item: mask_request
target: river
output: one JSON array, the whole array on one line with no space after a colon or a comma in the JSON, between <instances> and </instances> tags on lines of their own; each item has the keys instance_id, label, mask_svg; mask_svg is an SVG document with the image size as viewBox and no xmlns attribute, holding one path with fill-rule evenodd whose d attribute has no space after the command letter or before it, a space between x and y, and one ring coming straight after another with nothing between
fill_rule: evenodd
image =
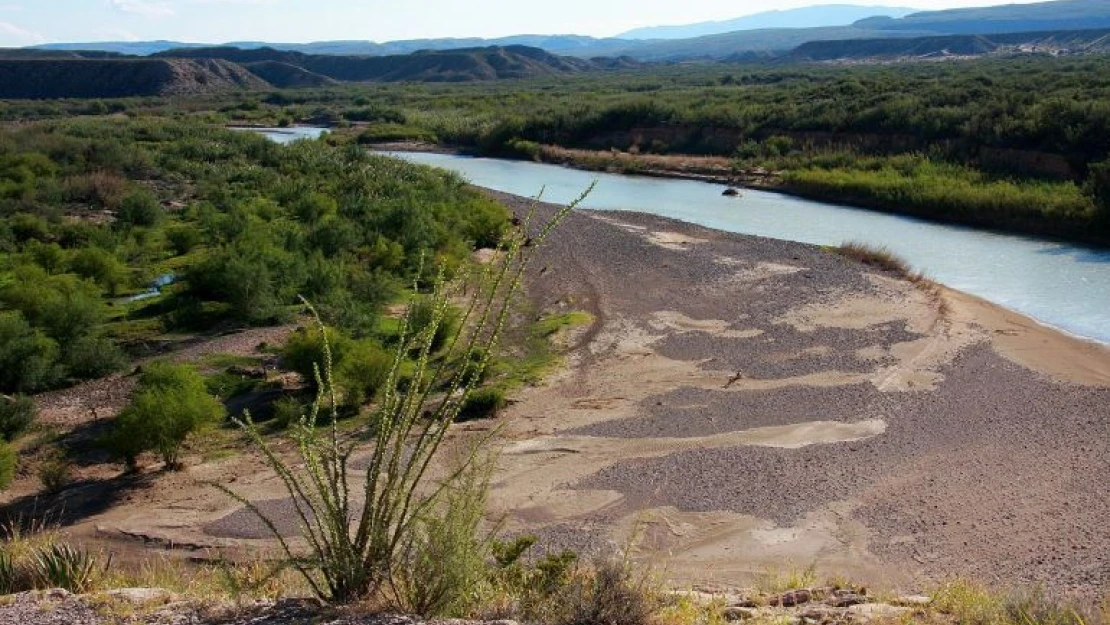
<instances>
[{"instance_id":1,"label":"river","mask_svg":"<svg viewBox=\"0 0 1110 625\"><path fill-rule=\"evenodd\" d=\"M572 200L596 178L599 185L583 204L584 208L646 212L726 231L824 245L838 245L849 240L888 248L927 275L943 284L978 296L1068 332L1110 344L1110 251L1021 236L995 233L801 199L779 193L745 190L739 198L722 197L723 186L701 182L589 172L538 163L427 153L389 153L407 160L455 171L475 185L531 197L544 188L543 200L560 204Z\"/></svg>"}]
</instances>

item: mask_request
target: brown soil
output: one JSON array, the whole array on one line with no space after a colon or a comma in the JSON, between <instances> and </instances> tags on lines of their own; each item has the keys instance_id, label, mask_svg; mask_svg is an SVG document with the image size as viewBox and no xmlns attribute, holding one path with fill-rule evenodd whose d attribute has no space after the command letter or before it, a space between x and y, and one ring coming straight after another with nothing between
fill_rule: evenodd
<instances>
[{"instance_id":1,"label":"brown soil","mask_svg":"<svg viewBox=\"0 0 1110 625\"><path fill-rule=\"evenodd\" d=\"M520 391L503 419L491 514L504 517L506 533L533 532L542 538L542 549L630 546L641 559L658 563L675 584L745 585L767 570L815 564L821 573L846 575L879 586L916 587L955 573L1008 584L1034 583L1090 597L1110 586L1110 501L1104 491L1110 480L1110 349L1063 336L1009 311L952 291L933 293L812 246L718 232L649 215L579 211L568 218L537 257L527 284L534 311L587 310L595 319L566 353L566 367L540 386ZM199 482L214 479L281 511L283 490L257 458L243 455L205 463L191 457L186 473L150 477L113 503L68 521L78 535L121 543L250 551L264 547L236 504ZM57 422L80 422L82 412L57 409ZM523 199L493 194L519 211Z\"/></svg>"}]
</instances>

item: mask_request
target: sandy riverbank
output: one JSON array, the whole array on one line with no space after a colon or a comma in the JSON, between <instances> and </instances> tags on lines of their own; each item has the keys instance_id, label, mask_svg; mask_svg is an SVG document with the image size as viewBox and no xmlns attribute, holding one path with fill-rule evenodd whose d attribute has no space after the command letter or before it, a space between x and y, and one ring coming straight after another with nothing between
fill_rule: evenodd
<instances>
[{"instance_id":1,"label":"sandy riverbank","mask_svg":"<svg viewBox=\"0 0 1110 625\"><path fill-rule=\"evenodd\" d=\"M558 547L632 542L643 556L661 563L675 583L743 583L767 569L816 564L820 570L892 585L914 585L956 573L1009 584L1035 583L1090 595L1110 586L1110 529L1100 520L1110 509L1103 486L1110 481L1110 349L1060 333L971 296L943 289L939 301L909 283L885 276L811 246L723 233L648 215L582 212L566 223L544 255L545 272L533 280L532 293L540 309L585 308L598 318L589 344L570 356L571 368L542 388L527 391L511 412L494 500L516 530L537 532Z\"/></svg>"},{"instance_id":2,"label":"sandy riverbank","mask_svg":"<svg viewBox=\"0 0 1110 625\"><path fill-rule=\"evenodd\" d=\"M744 585L768 570L815 565L822 574L843 574L873 584L913 589L957 573L1008 585L1037 584L1090 597L1110 587L1110 497L1110 350L1059 333L976 298L947 290L933 294L813 246L720 232L650 215L580 211L571 215L541 252L528 278L528 295L535 311L588 310L595 322L565 338L567 366L540 386L523 390L502 419L501 454L491 497L494 516L505 516L507 532L536 532L548 548L602 549L607 545L631 545L640 558L659 564L674 584ZM255 457L233 456L204 462L192 458L189 471L110 489L111 500L69 521L77 536L209 553L216 548L255 554L265 530L202 480L234 482L236 490L280 512L280 484ZM490 192L520 212L527 201Z\"/></svg>"}]
</instances>

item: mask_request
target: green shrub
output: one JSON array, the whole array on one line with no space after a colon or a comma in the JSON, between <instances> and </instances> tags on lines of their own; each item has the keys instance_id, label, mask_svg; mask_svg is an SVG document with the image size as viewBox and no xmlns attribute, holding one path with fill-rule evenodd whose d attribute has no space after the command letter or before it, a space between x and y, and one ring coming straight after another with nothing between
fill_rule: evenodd
<instances>
[{"instance_id":1,"label":"green shrub","mask_svg":"<svg viewBox=\"0 0 1110 625\"><path fill-rule=\"evenodd\" d=\"M478 419L492 418L496 417L499 411L504 408L507 403L504 391L496 387L485 387L474 391L469 395L459 411L457 421L466 421Z\"/></svg>"},{"instance_id":2,"label":"green shrub","mask_svg":"<svg viewBox=\"0 0 1110 625\"><path fill-rule=\"evenodd\" d=\"M455 616L469 612L476 598L476 590L486 583L491 571L487 563L490 554L491 540L480 537L479 530L484 515L489 483L489 463L472 462L472 466L463 470L461 478L451 485L437 506L418 518L414 531L409 534L401 552L396 584L398 606L403 612L428 617Z\"/></svg>"},{"instance_id":3,"label":"green shrub","mask_svg":"<svg viewBox=\"0 0 1110 625\"><path fill-rule=\"evenodd\" d=\"M124 226L131 226L148 227L156 225L164 216L162 209L157 199L148 190L140 189L125 195L120 202L116 217L117 223Z\"/></svg>"},{"instance_id":4,"label":"green shrub","mask_svg":"<svg viewBox=\"0 0 1110 625\"><path fill-rule=\"evenodd\" d=\"M136 469L138 455L145 451L155 451L170 470L180 469L179 452L188 436L201 429L218 423L226 414L223 405L207 392L203 377L192 366L153 363L146 366L130 405L123 410L117 418L113 429L104 441L106 447L125 462L130 469Z\"/></svg>"},{"instance_id":5,"label":"green shrub","mask_svg":"<svg viewBox=\"0 0 1110 625\"><path fill-rule=\"evenodd\" d=\"M448 339L457 332L460 320L454 311L448 307L441 311L437 311L432 300L421 298L410 305L409 316L410 332L416 335L424 333L430 329L434 320L438 317L430 343L431 350L434 354L446 346Z\"/></svg>"},{"instance_id":6,"label":"green shrub","mask_svg":"<svg viewBox=\"0 0 1110 625\"><path fill-rule=\"evenodd\" d=\"M59 351L57 343L38 330L31 327L20 313L0 313L0 392L34 392L48 388L56 383L63 376L64 370L58 361Z\"/></svg>"},{"instance_id":7,"label":"green shrub","mask_svg":"<svg viewBox=\"0 0 1110 625\"><path fill-rule=\"evenodd\" d=\"M76 251L69 260L70 270L78 275L93 281L112 296L116 295L122 287L126 287L128 280L128 272L127 267L108 251L95 247L90 247Z\"/></svg>"},{"instance_id":8,"label":"green shrub","mask_svg":"<svg viewBox=\"0 0 1110 625\"><path fill-rule=\"evenodd\" d=\"M6 489L11 483L16 475L17 463L17 454L14 448L9 443L0 443L0 490Z\"/></svg>"},{"instance_id":9,"label":"green shrub","mask_svg":"<svg viewBox=\"0 0 1110 625\"><path fill-rule=\"evenodd\" d=\"M341 364L353 342L340 331L333 328L308 327L299 329L290 335L281 351L281 359L284 367L300 374L305 383L315 389L318 369L321 377L327 373L322 369L326 361L334 365ZM326 349L330 351L330 361L326 357Z\"/></svg>"},{"instance_id":10,"label":"green shrub","mask_svg":"<svg viewBox=\"0 0 1110 625\"><path fill-rule=\"evenodd\" d=\"M78 338L66 347L63 356L64 362L70 375L77 378L86 379L98 378L121 369L126 365L127 359L125 355L115 342L105 337L86 335Z\"/></svg>"},{"instance_id":11,"label":"green shrub","mask_svg":"<svg viewBox=\"0 0 1110 625\"><path fill-rule=\"evenodd\" d=\"M26 396L18 395L10 399L0 397L0 436L6 441L12 441L29 429L34 422L37 414L37 408L34 400Z\"/></svg>"},{"instance_id":12,"label":"green shrub","mask_svg":"<svg viewBox=\"0 0 1110 625\"><path fill-rule=\"evenodd\" d=\"M165 229L165 235L167 240L176 255L183 255L188 253L201 244L204 239L203 234L194 224L177 224Z\"/></svg>"},{"instance_id":13,"label":"green shrub","mask_svg":"<svg viewBox=\"0 0 1110 625\"><path fill-rule=\"evenodd\" d=\"M72 462L61 452L57 452L50 455L39 467L39 481L47 492L54 493L61 491L72 481Z\"/></svg>"},{"instance_id":14,"label":"green shrub","mask_svg":"<svg viewBox=\"0 0 1110 625\"><path fill-rule=\"evenodd\" d=\"M20 582L23 580L13 554L6 550L0 550L0 595L6 595L15 593L20 587Z\"/></svg>"},{"instance_id":15,"label":"green shrub","mask_svg":"<svg viewBox=\"0 0 1110 625\"><path fill-rule=\"evenodd\" d=\"M336 382L343 394L343 403L351 407L358 407L373 399L388 377L394 360L393 355L384 349L376 341L365 339L353 343L338 364L335 373Z\"/></svg>"},{"instance_id":16,"label":"green shrub","mask_svg":"<svg viewBox=\"0 0 1110 625\"><path fill-rule=\"evenodd\" d=\"M272 418L270 422L276 427L284 429L299 421L303 415L307 414L311 407L307 405L298 398L290 396L280 398L273 403L272 408Z\"/></svg>"}]
</instances>

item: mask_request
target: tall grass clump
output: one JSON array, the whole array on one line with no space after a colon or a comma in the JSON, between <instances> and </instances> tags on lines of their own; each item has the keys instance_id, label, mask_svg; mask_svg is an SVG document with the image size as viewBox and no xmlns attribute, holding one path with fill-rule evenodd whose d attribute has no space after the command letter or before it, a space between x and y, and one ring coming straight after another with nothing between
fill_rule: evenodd
<instances>
[{"instance_id":1,"label":"tall grass clump","mask_svg":"<svg viewBox=\"0 0 1110 625\"><path fill-rule=\"evenodd\" d=\"M864 264L908 279L916 275L909 263L885 247L877 247L859 242L847 242L836 248L836 252L840 255L860 262Z\"/></svg>"},{"instance_id":2,"label":"tall grass clump","mask_svg":"<svg viewBox=\"0 0 1110 625\"><path fill-rule=\"evenodd\" d=\"M331 602L347 602L386 595L406 582L410 588L429 558L412 556L418 544L434 545L433 536L420 533L435 530L424 521L446 503L476 463L477 451L472 450L459 462L445 470L436 462L450 426L475 389L479 378L472 369L449 366L477 352L483 353L476 366L484 370L509 316L510 303L522 284L524 271L538 246L566 214L584 198L585 194L529 233L529 218L523 227L508 231L500 243L500 260L482 268L468 280L479 284L470 291L452 333L444 342L442 358L432 358L442 325L450 318L450 303L459 301L466 276L448 282L441 271L426 302L431 318L415 320L411 309L404 319L391 367L379 392L380 400L353 437L341 436L330 345L324 340L323 357L316 370L319 391L311 409L286 431L298 451L296 460L285 460L247 415L238 424L281 481L299 519L305 548L299 550L256 505L223 485L214 485L256 514L280 544L286 558L318 597ZM435 589L406 593L428 610L444 604L443 593ZM367 468L356 476L350 460L360 440L369 440ZM411 356L414 361L401 378L402 366Z\"/></svg>"}]
</instances>

